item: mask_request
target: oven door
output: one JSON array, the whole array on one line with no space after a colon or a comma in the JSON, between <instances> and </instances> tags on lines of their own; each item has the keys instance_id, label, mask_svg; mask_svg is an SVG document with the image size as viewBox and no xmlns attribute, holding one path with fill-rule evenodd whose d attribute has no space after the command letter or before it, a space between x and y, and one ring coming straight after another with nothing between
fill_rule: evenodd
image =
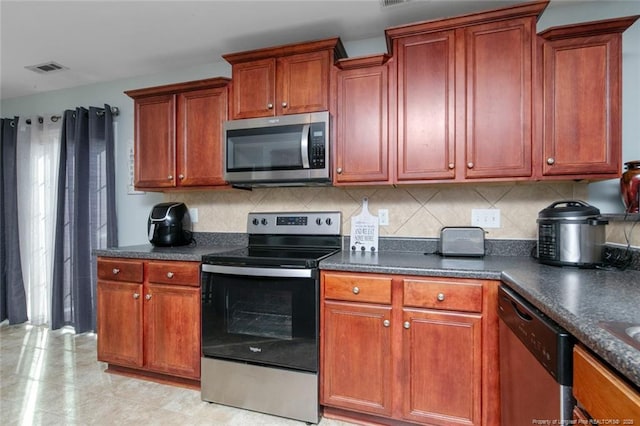
<instances>
[{"instance_id":1,"label":"oven door","mask_svg":"<svg viewBox=\"0 0 640 426\"><path fill-rule=\"evenodd\" d=\"M203 264L202 269L202 349L204 357L214 358L314 372L318 372L319 284L316 269L298 269L243 267Z\"/></svg>"}]
</instances>

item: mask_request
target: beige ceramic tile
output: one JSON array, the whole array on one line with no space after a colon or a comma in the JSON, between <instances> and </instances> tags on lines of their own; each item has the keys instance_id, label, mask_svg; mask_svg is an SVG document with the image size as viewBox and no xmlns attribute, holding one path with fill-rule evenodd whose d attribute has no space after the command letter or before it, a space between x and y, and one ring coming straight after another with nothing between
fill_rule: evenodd
<instances>
[{"instance_id":1,"label":"beige ceramic tile","mask_svg":"<svg viewBox=\"0 0 640 426\"><path fill-rule=\"evenodd\" d=\"M587 195L587 184L580 182L540 182L535 183L505 183L470 185L442 184L393 187L388 186L360 187L260 188L249 191L235 189L178 193L168 193L165 197L174 201L185 201L188 205L199 209L199 222L193 226L197 232L246 232L246 217L249 212L262 211L341 211L343 216L342 233L347 236L350 231L350 218L360 212L363 197L369 198L370 213L376 216L380 208L389 209L390 225L379 228L382 236L409 236L438 237L441 226L469 226L471 222L471 210L475 208L497 208L501 210L501 229L488 229L487 238L514 239L535 239L537 234L537 216L539 211L556 201L563 199L584 199Z\"/></svg>"}]
</instances>

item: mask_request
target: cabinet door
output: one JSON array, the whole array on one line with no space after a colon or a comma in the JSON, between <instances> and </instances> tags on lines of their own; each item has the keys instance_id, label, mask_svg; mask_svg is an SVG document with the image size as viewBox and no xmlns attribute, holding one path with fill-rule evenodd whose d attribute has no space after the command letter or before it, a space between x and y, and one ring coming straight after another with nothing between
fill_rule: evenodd
<instances>
[{"instance_id":1,"label":"cabinet door","mask_svg":"<svg viewBox=\"0 0 640 426\"><path fill-rule=\"evenodd\" d=\"M543 174L551 176L558 175L574 175L586 177L596 174L611 174L613 178L619 176L621 156L621 99L620 34L605 35L545 41L543 46L544 68L544 119L543 142Z\"/></svg>"},{"instance_id":2,"label":"cabinet door","mask_svg":"<svg viewBox=\"0 0 640 426\"><path fill-rule=\"evenodd\" d=\"M395 49L397 56L397 156L397 180L401 182L431 179L452 179L455 175L455 46L455 31L442 31L398 39Z\"/></svg>"},{"instance_id":3,"label":"cabinet door","mask_svg":"<svg viewBox=\"0 0 640 426\"><path fill-rule=\"evenodd\" d=\"M176 163L175 154L176 150L175 141L175 95L163 95L136 99L135 107L135 188L159 188L172 187L176 185L175 169Z\"/></svg>"},{"instance_id":4,"label":"cabinet door","mask_svg":"<svg viewBox=\"0 0 640 426\"><path fill-rule=\"evenodd\" d=\"M142 284L99 280L97 286L97 333L98 337L97 348L98 360L119 365L133 367L143 367L143 325Z\"/></svg>"},{"instance_id":5,"label":"cabinet door","mask_svg":"<svg viewBox=\"0 0 640 426\"><path fill-rule=\"evenodd\" d=\"M322 375L322 404L331 406L387 416L391 414L391 385L392 381L391 338L389 323L391 319L391 306L325 301L324 308Z\"/></svg>"},{"instance_id":6,"label":"cabinet door","mask_svg":"<svg viewBox=\"0 0 640 426\"><path fill-rule=\"evenodd\" d=\"M329 92L331 57L331 51L324 51L298 54L281 57L277 59L277 93L275 106L277 115L304 113L328 110L329 102Z\"/></svg>"},{"instance_id":7,"label":"cabinet door","mask_svg":"<svg viewBox=\"0 0 640 426\"><path fill-rule=\"evenodd\" d=\"M402 361L403 369L403 417L408 420L427 423L431 425L481 425L482 346L481 333L481 316L477 314L469 314L403 309L403 342Z\"/></svg>"},{"instance_id":8,"label":"cabinet door","mask_svg":"<svg viewBox=\"0 0 640 426\"><path fill-rule=\"evenodd\" d=\"M200 379L200 289L195 287L169 285L149 284L145 289L145 306L144 341L146 366L148 370L189 378Z\"/></svg>"},{"instance_id":9,"label":"cabinet door","mask_svg":"<svg viewBox=\"0 0 640 426\"><path fill-rule=\"evenodd\" d=\"M335 144L336 150L336 172L333 177L336 184L372 182L389 182L388 151L388 130L387 65L373 67L343 70L338 73L337 82L337 139Z\"/></svg>"},{"instance_id":10,"label":"cabinet door","mask_svg":"<svg viewBox=\"0 0 640 426\"><path fill-rule=\"evenodd\" d=\"M272 116L275 112L274 105L276 100L275 91L275 82L276 60L272 58L241 63L233 65L232 102L232 115L234 119Z\"/></svg>"},{"instance_id":11,"label":"cabinet door","mask_svg":"<svg viewBox=\"0 0 640 426\"><path fill-rule=\"evenodd\" d=\"M465 56L466 91L465 95L466 115L465 178L524 177L532 175L532 73L533 35L535 31L535 18L523 18L490 23L470 27L464 30L465 37L464 42Z\"/></svg>"},{"instance_id":12,"label":"cabinet door","mask_svg":"<svg viewBox=\"0 0 640 426\"><path fill-rule=\"evenodd\" d=\"M178 177L178 186L205 186L224 185L223 174L222 125L227 116L227 88L214 88L181 93L178 97L177 141Z\"/></svg>"}]
</instances>

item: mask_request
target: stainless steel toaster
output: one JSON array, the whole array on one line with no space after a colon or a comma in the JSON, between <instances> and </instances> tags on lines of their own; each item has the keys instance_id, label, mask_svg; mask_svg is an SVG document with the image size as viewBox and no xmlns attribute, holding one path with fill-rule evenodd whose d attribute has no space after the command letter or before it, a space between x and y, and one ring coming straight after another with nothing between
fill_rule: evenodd
<instances>
[{"instance_id":1,"label":"stainless steel toaster","mask_svg":"<svg viewBox=\"0 0 640 426\"><path fill-rule=\"evenodd\" d=\"M480 227L443 227L440 232L440 238L438 246L438 252L443 256L481 257L485 255L485 241L484 237L485 233L484 229Z\"/></svg>"}]
</instances>

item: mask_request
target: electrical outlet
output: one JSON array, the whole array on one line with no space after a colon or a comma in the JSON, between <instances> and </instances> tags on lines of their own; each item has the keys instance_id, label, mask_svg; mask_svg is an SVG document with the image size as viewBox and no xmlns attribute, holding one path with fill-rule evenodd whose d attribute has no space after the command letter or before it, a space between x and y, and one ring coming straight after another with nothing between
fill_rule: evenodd
<instances>
[{"instance_id":1,"label":"electrical outlet","mask_svg":"<svg viewBox=\"0 0 640 426\"><path fill-rule=\"evenodd\" d=\"M189 213L191 220L192 223L197 223L198 221L198 209L196 208L189 208Z\"/></svg>"},{"instance_id":2,"label":"electrical outlet","mask_svg":"<svg viewBox=\"0 0 640 426\"><path fill-rule=\"evenodd\" d=\"M471 220L472 226L478 226L484 228L500 228L500 209L472 209Z\"/></svg>"},{"instance_id":3,"label":"electrical outlet","mask_svg":"<svg viewBox=\"0 0 640 426\"><path fill-rule=\"evenodd\" d=\"M390 225L389 224L389 213L388 209L379 209L378 211L378 215L379 225L384 226Z\"/></svg>"}]
</instances>

